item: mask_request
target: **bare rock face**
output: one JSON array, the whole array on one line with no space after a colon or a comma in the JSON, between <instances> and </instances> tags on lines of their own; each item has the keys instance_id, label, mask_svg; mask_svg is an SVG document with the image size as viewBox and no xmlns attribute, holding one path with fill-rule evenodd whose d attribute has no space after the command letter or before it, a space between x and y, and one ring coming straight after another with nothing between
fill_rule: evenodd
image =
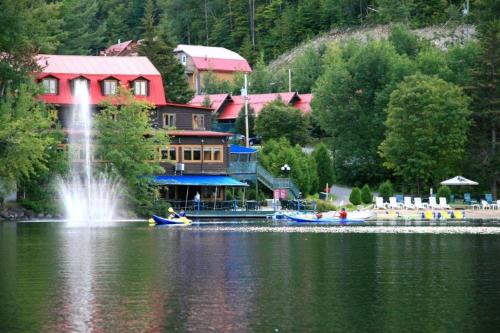
<instances>
[{"instance_id":1,"label":"bare rock face","mask_svg":"<svg viewBox=\"0 0 500 333\"><path fill-rule=\"evenodd\" d=\"M304 52L304 50L310 47L318 48L322 45L336 42L341 43L354 39L364 43L370 40L374 40L387 39L390 33L391 25L379 25L377 26L333 29L329 32L321 35L310 41L308 41L283 54L269 64L270 69L275 70L287 65L294 60L294 58ZM434 26L412 30L416 35L428 40L441 49L446 49L451 45L463 44L464 42L475 38L476 30L474 25L443 25L441 26Z\"/></svg>"}]
</instances>

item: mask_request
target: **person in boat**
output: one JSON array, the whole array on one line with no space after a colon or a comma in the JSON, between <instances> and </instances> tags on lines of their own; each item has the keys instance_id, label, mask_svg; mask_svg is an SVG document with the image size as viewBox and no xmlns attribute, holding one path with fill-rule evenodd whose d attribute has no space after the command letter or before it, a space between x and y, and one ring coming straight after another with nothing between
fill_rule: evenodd
<instances>
[{"instance_id":1,"label":"person in boat","mask_svg":"<svg viewBox=\"0 0 500 333\"><path fill-rule=\"evenodd\" d=\"M185 210L183 209L181 209L178 215L180 217L185 217L186 215Z\"/></svg>"},{"instance_id":2,"label":"person in boat","mask_svg":"<svg viewBox=\"0 0 500 333\"><path fill-rule=\"evenodd\" d=\"M168 218L171 219L178 218L180 217L179 214L176 213L172 207L169 207L168 210L169 213Z\"/></svg>"},{"instance_id":3,"label":"person in boat","mask_svg":"<svg viewBox=\"0 0 500 333\"><path fill-rule=\"evenodd\" d=\"M342 208L339 214L339 217L341 220L345 220L347 217L347 213L345 209L346 208Z\"/></svg>"}]
</instances>

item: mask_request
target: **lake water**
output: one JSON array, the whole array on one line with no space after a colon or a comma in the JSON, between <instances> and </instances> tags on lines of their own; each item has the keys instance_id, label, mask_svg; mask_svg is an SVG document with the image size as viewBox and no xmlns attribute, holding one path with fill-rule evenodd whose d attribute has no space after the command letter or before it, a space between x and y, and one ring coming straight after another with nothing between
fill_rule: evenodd
<instances>
[{"instance_id":1,"label":"lake water","mask_svg":"<svg viewBox=\"0 0 500 333\"><path fill-rule=\"evenodd\" d=\"M500 235L446 234L414 234L274 232L255 232L233 224L230 228L197 226L179 229L147 227L145 223L122 223L111 227L90 229L64 227L63 223L0 223L0 332L65 332L74 331L155 332L159 331L272 332L497 332L500 326Z\"/></svg>"}]
</instances>

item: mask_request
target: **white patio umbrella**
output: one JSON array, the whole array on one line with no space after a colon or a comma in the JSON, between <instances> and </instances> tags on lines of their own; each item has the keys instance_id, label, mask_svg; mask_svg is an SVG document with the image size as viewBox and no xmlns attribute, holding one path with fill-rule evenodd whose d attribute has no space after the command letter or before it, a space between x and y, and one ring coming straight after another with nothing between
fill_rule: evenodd
<instances>
[{"instance_id":1,"label":"white patio umbrella","mask_svg":"<svg viewBox=\"0 0 500 333\"><path fill-rule=\"evenodd\" d=\"M440 184L443 185L455 186L468 185L478 185L478 183L461 176L457 176L452 178L441 182Z\"/></svg>"}]
</instances>

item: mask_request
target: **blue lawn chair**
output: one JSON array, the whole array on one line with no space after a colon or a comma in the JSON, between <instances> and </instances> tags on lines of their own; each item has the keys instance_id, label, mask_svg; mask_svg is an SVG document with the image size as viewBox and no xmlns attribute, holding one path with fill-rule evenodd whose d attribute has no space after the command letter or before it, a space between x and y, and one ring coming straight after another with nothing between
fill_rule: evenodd
<instances>
[{"instance_id":1,"label":"blue lawn chair","mask_svg":"<svg viewBox=\"0 0 500 333\"><path fill-rule=\"evenodd\" d=\"M471 198L470 193L464 193L464 204L471 205L472 202Z\"/></svg>"},{"instance_id":2,"label":"blue lawn chair","mask_svg":"<svg viewBox=\"0 0 500 333\"><path fill-rule=\"evenodd\" d=\"M493 197L491 193L487 193L486 195L485 193L485 200L489 203L487 204L492 204L493 200Z\"/></svg>"},{"instance_id":3,"label":"blue lawn chair","mask_svg":"<svg viewBox=\"0 0 500 333\"><path fill-rule=\"evenodd\" d=\"M402 195L396 195L396 202L399 203L404 203L404 196Z\"/></svg>"}]
</instances>

